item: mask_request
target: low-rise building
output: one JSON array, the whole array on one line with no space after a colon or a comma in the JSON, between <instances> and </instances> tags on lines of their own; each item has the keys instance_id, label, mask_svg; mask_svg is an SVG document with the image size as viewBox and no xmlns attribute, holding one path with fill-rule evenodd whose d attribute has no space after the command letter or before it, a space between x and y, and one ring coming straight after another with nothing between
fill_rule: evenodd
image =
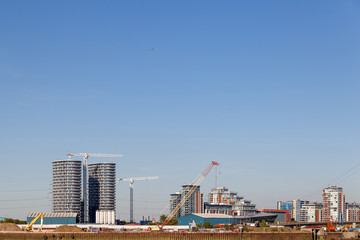
<instances>
[{"instance_id":1,"label":"low-rise building","mask_svg":"<svg viewBox=\"0 0 360 240\"><path fill-rule=\"evenodd\" d=\"M355 203L356 202L352 203L347 203L346 206L346 218L345 216L344 220L349 221L360 221L360 203Z\"/></svg>"},{"instance_id":2,"label":"low-rise building","mask_svg":"<svg viewBox=\"0 0 360 240\"><path fill-rule=\"evenodd\" d=\"M220 214L233 215L232 207L233 206L229 205L211 204L206 202L204 205L204 213L207 214Z\"/></svg>"},{"instance_id":3,"label":"low-rise building","mask_svg":"<svg viewBox=\"0 0 360 240\"><path fill-rule=\"evenodd\" d=\"M268 209L258 209L257 211L261 213L277 214L275 221L276 222L283 223L292 221L291 220L291 210L286 210Z\"/></svg>"},{"instance_id":4,"label":"low-rise building","mask_svg":"<svg viewBox=\"0 0 360 240\"><path fill-rule=\"evenodd\" d=\"M263 220L270 223L275 221L277 214L261 213L257 213L257 214L249 216L232 216L224 214L192 214L181 217L178 220L178 224L181 225L190 225L194 220L196 224L199 224L203 226L205 222L208 222L213 226L217 224L225 225L226 224L238 224L253 223L257 221L260 222Z\"/></svg>"},{"instance_id":5,"label":"low-rise building","mask_svg":"<svg viewBox=\"0 0 360 240\"><path fill-rule=\"evenodd\" d=\"M43 224L62 224L60 225L69 224L75 224L79 222L79 218L78 213L44 213L43 222ZM29 223L37 217L40 213L29 213L27 217L27 223ZM33 224L41 224L41 220L40 218Z\"/></svg>"},{"instance_id":6,"label":"low-rise building","mask_svg":"<svg viewBox=\"0 0 360 240\"><path fill-rule=\"evenodd\" d=\"M227 188L221 186L212 189L209 195L209 205L214 205L210 208L215 212L219 212L224 211L223 207L220 206L231 206L231 211L227 212L231 215L242 216L247 216L256 214L256 205L251 203L251 201L249 200L244 199L244 197L238 195L237 193L229 191ZM209 210L210 206L208 206Z\"/></svg>"}]
</instances>

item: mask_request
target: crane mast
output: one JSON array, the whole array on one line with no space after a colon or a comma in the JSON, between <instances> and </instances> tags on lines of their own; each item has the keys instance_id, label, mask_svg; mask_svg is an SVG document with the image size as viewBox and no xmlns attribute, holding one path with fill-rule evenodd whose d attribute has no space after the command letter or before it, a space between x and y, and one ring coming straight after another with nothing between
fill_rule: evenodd
<instances>
[{"instance_id":1,"label":"crane mast","mask_svg":"<svg viewBox=\"0 0 360 240\"><path fill-rule=\"evenodd\" d=\"M133 194L134 182L136 181L151 180L155 180L159 178L158 176L151 176L147 177L134 177L123 179L119 179L117 180L118 182L123 181L129 181L130 185L130 223L132 223L134 222L133 217Z\"/></svg>"},{"instance_id":2,"label":"crane mast","mask_svg":"<svg viewBox=\"0 0 360 240\"><path fill-rule=\"evenodd\" d=\"M66 156L67 154L70 159L72 155L73 156L82 156L83 158L83 195L84 213L84 222L88 222L89 221L88 217L88 192L87 187L88 183L87 168L87 159L90 157L122 157L122 155L120 154L113 154L95 153L66 153Z\"/></svg>"},{"instance_id":3,"label":"crane mast","mask_svg":"<svg viewBox=\"0 0 360 240\"><path fill-rule=\"evenodd\" d=\"M212 161L210 165L200 174L200 176L195 179L194 183L191 184L192 186L178 204L172 211L165 220L161 227L159 228L161 229L172 219L181 208L188 199L195 191L200 184L208 174L214 166L220 165L218 164L220 163L213 161Z\"/></svg>"}]
</instances>

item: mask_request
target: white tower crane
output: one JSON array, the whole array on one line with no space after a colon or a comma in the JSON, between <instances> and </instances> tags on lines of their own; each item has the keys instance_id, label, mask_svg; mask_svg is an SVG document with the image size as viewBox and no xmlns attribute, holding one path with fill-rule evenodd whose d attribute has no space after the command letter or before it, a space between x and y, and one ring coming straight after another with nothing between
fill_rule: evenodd
<instances>
[{"instance_id":1,"label":"white tower crane","mask_svg":"<svg viewBox=\"0 0 360 240\"><path fill-rule=\"evenodd\" d=\"M66 153L66 156L67 154L70 159L72 155L73 156L82 156L83 158L83 194L84 214L84 222L88 222L89 221L88 216L88 194L87 187L88 183L87 172L87 159L90 157L122 157L122 155L120 154L113 154L95 153Z\"/></svg>"},{"instance_id":2,"label":"white tower crane","mask_svg":"<svg viewBox=\"0 0 360 240\"><path fill-rule=\"evenodd\" d=\"M150 180L155 180L159 178L158 176L151 176L147 177L134 177L122 179L119 179L117 180L118 182L123 181L129 181L130 185L130 223L133 223L133 191L134 183L135 181Z\"/></svg>"}]
</instances>

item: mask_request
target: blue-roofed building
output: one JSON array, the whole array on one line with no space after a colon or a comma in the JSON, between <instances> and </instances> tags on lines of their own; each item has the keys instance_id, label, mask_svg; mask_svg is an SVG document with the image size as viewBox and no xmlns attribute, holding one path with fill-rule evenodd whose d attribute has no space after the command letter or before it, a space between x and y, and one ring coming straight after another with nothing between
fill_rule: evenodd
<instances>
[{"instance_id":1,"label":"blue-roofed building","mask_svg":"<svg viewBox=\"0 0 360 240\"><path fill-rule=\"evenodd\" d=\"M7 218L4 217L0 217L0 221L3 221Z\"/></svg>"},{"instance_id":2,"label":"blue-roofed building","mask_svg":"<svg viewBox=\"0 0 360 240\"><path fill-rule=\"evenodd\" d=\"M76 213L44 213L43 224L75 224L79 222L78 219L78 214ZM27 223L29 223L41 213L29 213L27 217ZM33 224L41 224L41 220L40 218Z\"/></svg>"},{"instance_id":3,"label":"blue-roofed building","mask_svg":"<svg viewBox=\"0 0 360 240\"><path fill-rule=\"evenodd\" d=\"M210 222L213 227L216 224L235 224L236 222L234 217L229 215L223 214L188 214L190 215L183 216L179 218L178 219L178 225L188 225L192 223L194 220L196 224L198 224L202 225L206 222Z\"/></svg>"},{"instance_id":4,"label":"blue-roofed building","mask_svg":"<svg viewBox=\"0 0 360 240\"><path fill-rule=\"evenodd\" d=\"M196 224L199 224L203 226L204 222L208 222L213 226L217 224L223 225L227 224L231 225L232 224L236 224L253 223L256 221L260 221L264 220L267 222L274 222L278 214L258 213L257 214L246 216L234 216L223 214L191 214L178 218L178 225L190 225L194 220Z\"/></svg>"}]
</instances>

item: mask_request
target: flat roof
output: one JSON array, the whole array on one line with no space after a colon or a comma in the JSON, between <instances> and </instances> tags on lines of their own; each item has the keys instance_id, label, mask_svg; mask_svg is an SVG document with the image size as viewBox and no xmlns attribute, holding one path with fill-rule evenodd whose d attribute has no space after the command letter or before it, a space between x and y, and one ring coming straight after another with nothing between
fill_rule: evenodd
<instances>
[{"instance_id":1,"label":"flat roof","mask_svg":"<svg viewBox=\"0 0 360 240\"><path fill-rule=\"evenodd\" d=\"M203 218L232 218L235 216L224 214L213 214L209 213L211 214L199 213L194 213L192 214Z\"/></svg>"},{"instance_id":2,"label":"flat roof","mask_svg":"<svg viewBox=\"0 0 360 240\"><path fill-rule=\"evenodd\" d=\"M71 161L76 161L80 162L83 160L69 159L66 159L62 160L56 160L52 162L68 161L68 162Z\"/></svg>"},{"instance_id":3,"label":"flat roof","mask_svg":"<svg viewBox=\"0 0 360 240\"><path fill-rule=\"evenodd\" d=\"M261 212L263 213L252 214L254 215L240 216L236 216L224 214L212 214L196 213L189 214L191 215L200 216L198 217L207 218L230 218L243 219L254 218L271 217L275 217L278 215L274 213L265 213Z\"/></svg>"},{"instance_id":4,"label":"flat roof","mask_svg":"<svg viewBox=\"0 0 360 240\"><path fill-rule=\"evenodd\" d=\"M78 214L76 213L43 213L44 215L44 217L77 217ZM32 212L30 213L29 213L27 217L36 217L41 213Z\"/></svg>"}]
</instances>

